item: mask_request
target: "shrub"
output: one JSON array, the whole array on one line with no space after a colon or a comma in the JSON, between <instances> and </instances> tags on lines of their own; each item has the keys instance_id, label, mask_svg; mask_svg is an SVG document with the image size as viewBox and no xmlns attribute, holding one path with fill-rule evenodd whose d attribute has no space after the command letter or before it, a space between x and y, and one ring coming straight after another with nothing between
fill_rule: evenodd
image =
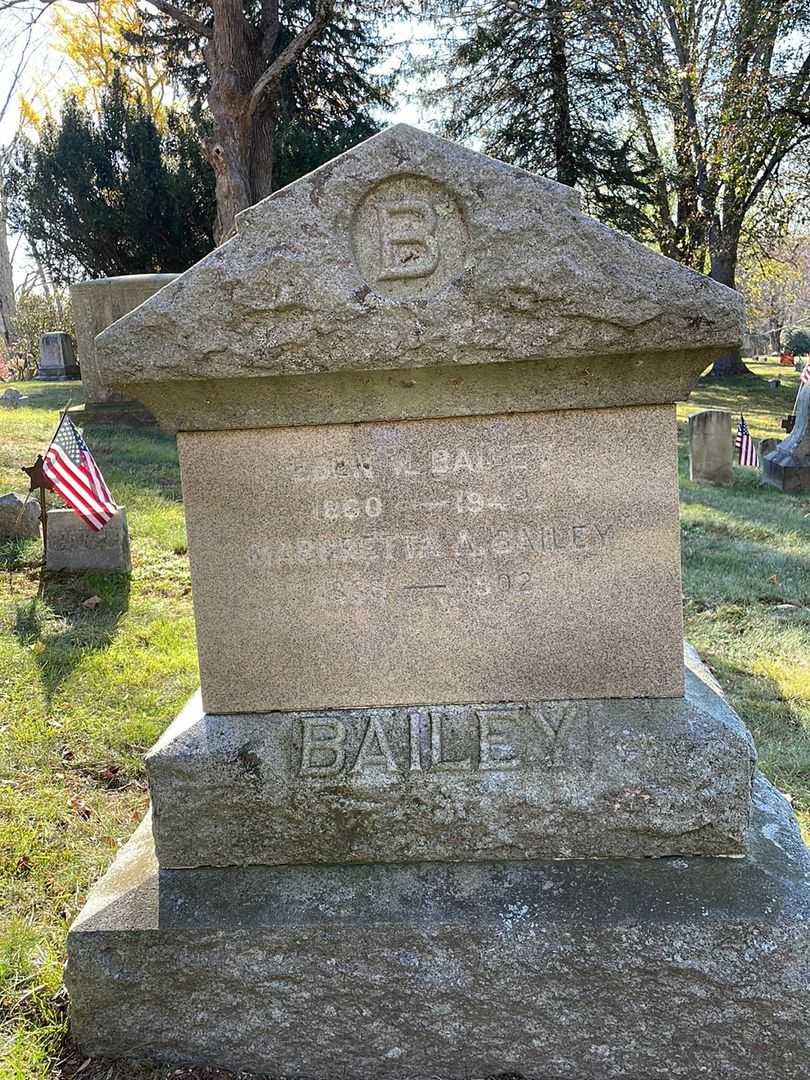
<instances>
[{"instance_id":1,"label":"shrub","mask_svg":"<svg viewBox=\"0 0 810 1080\"><path fill-rule=\"evenodd\" d=\"M782 349L795 355L806 355L810 354L810 326L795 326L784 328L780 335L780 344Z\"/></svg>"}]
</instances>

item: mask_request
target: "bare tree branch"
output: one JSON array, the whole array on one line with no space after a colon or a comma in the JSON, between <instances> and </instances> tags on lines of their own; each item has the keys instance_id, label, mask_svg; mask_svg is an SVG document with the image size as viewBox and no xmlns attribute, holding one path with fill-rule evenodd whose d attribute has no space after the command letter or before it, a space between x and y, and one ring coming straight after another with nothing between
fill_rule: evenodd
<instances>
[{"instance_id":1,"label":"bare tree branch","mask_svg":"<svg viewBox=\"0 0 810 1080\"><path fill-rule=\"evenodd\" d=\"M200 36L208 38L212 37L212 28L166 0L148 0L149 4L156 8L162 13L174 19ZM77 0L77 2L87 2L87 0Z\"/></svg>"},{"instance_id":2,"label":"bare tree branch","mask_svg":"<svg viewBox=\"0 0 810 1080\"><path fill-rule=\"evenodd\" d=\"M251 91L248 115L253 116L266 89L283 74L288 67L295 62L304 50L325 28L334 11L334 0L321 0L311 21L282 51L256 82Z\"/></svg>"}]
</instances>

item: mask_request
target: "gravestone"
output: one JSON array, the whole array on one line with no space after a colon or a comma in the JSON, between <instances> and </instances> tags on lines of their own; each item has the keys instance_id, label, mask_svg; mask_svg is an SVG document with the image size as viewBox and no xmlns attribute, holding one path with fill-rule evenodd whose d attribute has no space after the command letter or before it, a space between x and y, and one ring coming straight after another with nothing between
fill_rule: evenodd
<instances>
[{"instance_id":1,"label":"gravestone","mask_svg":"<svg viewBox=\"0 0 810 1080\"><path fill-rule=\"evenodd\" d=\"M725 410L709 409L691 415L688 420L689 469L691 480L729 485L733 483L733 451L734 447L731 430L731 414Z\"/></svg>"},{"instance_id":2,"label":"gravestone","mask_svg":"<svg viewBox=\"0 0 810 1080\"><path fill-rule=\"evenodd\" d=\"M46 570L50 572L62 571L73 572L93 571L98 572L127 573L131 572L130 545L125 507L119 507L117 511L101 530L96 531L90 528L78 514L69 509L56 509L47 511L47 528Z\"/></svg>"},{"instance_id":3,"label":"gravestone","mask_svg":"<svg viewBox=\"0 0 810 1080\"><path fill-rule=\"evenodd\" d=\"M19 391L15 388L9 386L0 397L0 408L16 409L26 402L27 398Z\"/></svg>"},{"instance_id":4,"label":"gravestone","mask_svg":"<svg viewBox=\"0 0 810 1080\"><path fill-rule=\"evenodd\" d=\"M40 356L38 368L35 378L42 381L58 381L70 379L76 379L80 377L79 368L75 356L72 339L69 334L62 332L54 332L41 335L40 341Z\"/></svg>"},{"instance_id":5,"label":"gravestone","mask_svg":"<svg viewBox=\"0 0 810 1080\"><path fill-rule=\"evenodd\" d=\"M796 402L794 423L789 429L789 434L781 443L762 460L762 480L786 493L798 494L810 491L810 382L805 382L800 388Z\"/></svg>"},{"instance_id":6,"label":"gravestone","mask_svg":"<svg viewBox=\"0 0 810 1080\"><path fill-rule=\"evenodd\" d=\"M171 273L124 275L78 282L69 287L75 325L85 404L72 412L76 423L104 423L137 425L155 422L143 405L128 398L113 386L110 378L96 353L95 338L101 331L143 303L178 275Z\"/></svg>"},{"instance_id":7,"label":"gravestone","mask_svg":"<svg viewBox=\"0 0 810 1080\"><path fill-rule=\"evenodd\" d=\"M73 1035L85 1053L202 1063L288 1076L415 1078L513 1073L584 1080L771 1076L795 1080L806 1075L810 864L788 804L755 772L752 740L698 656L682 647L675 407L716 354L739 344L742 305L738 295L581 215L574 191L405 126L395 126L238 215L238 235L100 336L96 345L113 378L178 435L203 688L146 757L153 810L95 890L69 933L67 974Z\"/></svg>"},{"instance_id":8,"label":"gravestone","mask_svg":"<svg viewBox=\"0 0 810 1080\"><path fill-rule=\"evenodd\" d=\"M38 502L30 500L27 502L13 493L0 496L0 539L38 539L40 530L40 508Z\"/></svg>"},{"instance_id":9,"label":"gravestone","mask_svg":"<svg viewBox=\"0 0 810 1080\"><path fill-rule=\"evenodd\" d=\"M765 456L773 451L779 446L780 442L779 438L769 437L760 439L759 444L758 451L760 463L762 463Z\"/></svg>"}]
</instances>

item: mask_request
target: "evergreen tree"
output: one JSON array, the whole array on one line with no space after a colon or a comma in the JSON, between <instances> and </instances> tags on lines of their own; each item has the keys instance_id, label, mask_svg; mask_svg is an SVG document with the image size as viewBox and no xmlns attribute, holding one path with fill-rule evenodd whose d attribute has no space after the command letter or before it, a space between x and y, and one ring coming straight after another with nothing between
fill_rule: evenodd
<instances>
[{"instance_id":1,"label":"evergreen tree","mask_svg":"<svg viewBox=\"0 0 810 1080\"><path fill-rule=\"evenodd\" d=\"M479 140L485 153L550 177L583 191L586 206L615 226L651 240L649 220L640 205L645 184L645 168L628 137L623 137L615 122L623 106L623 97L608 65L593 0L530 0L522 4L485 0L427 0L428 10L440 30L429 57L416 65L416 71L436 85L424 95L428 104L450 108L444 131L460 141Z\"/></svg>"},{"instance_id":2,"label":"evergreen tree","mask_svg":"<svg viewBox=\"0 0 810 1080\"><path fill-rule=\"evenodd\" d=\"M7 171L8 207L10 225L22 232L55 283L63 284L83 278L135 273L183 271L214 247L212 224L215 212L213 176L204 156L199 132L189 117L168 110L165 131L161 132L137 95L132 94L118 72L101 98L98 116L68 96L58 119L45 119L36 141L24 135L17 138Z\"/></svg>"}]
</instances>

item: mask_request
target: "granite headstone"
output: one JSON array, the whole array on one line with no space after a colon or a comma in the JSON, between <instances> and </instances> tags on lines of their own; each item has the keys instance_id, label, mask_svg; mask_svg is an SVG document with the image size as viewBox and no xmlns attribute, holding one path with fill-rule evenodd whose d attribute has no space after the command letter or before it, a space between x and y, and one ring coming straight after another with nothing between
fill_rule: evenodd
<instances>
[{"instance_id":1,"label":"granite headstone","mask_svg":"<svg viewBox=\"0 0 810 1080\"><path fill-rule=\"evenodd\" d=\"M38 368L35 379L45 381L57 381L80 378L80 374L75 355L72 339L68 333L62 332L44 333L40 339L40 356Z\"/></svg>"},{"instance_id":2,"label":"granite headstone","mask_svg":"<svg viewBox=\"0 0 810 1080\"><path fill-rule=\"evenodd\" d=\"M401 1078L506 1073L596 1080L805 1077L807 1050L808 859L788 805L763 779L755 781L752 739L695 652L682 653L675 406L717 354L740 342L741 297L584 216L571 190L400 124L366 142L239 215L238 235L97 338L98 357L116 384L144 401L178 435L203 688L147 757L153 812L88 899L68 938L72 1033L87 1054L143 1056L294 1076Z\"/></svg>"},{"instance_id":3,"label":"granite headstone","mask_svg":"<svg viewBox=\"0 0 810 1080\"><path fill-rule=\"evenodd\" d=\"M731 430L731 414L725 410L709 409L692 414L688 420L688 440L690 480L728 485L733 484L733 451L734 447Z\"/></svg>"}]
</instances>

